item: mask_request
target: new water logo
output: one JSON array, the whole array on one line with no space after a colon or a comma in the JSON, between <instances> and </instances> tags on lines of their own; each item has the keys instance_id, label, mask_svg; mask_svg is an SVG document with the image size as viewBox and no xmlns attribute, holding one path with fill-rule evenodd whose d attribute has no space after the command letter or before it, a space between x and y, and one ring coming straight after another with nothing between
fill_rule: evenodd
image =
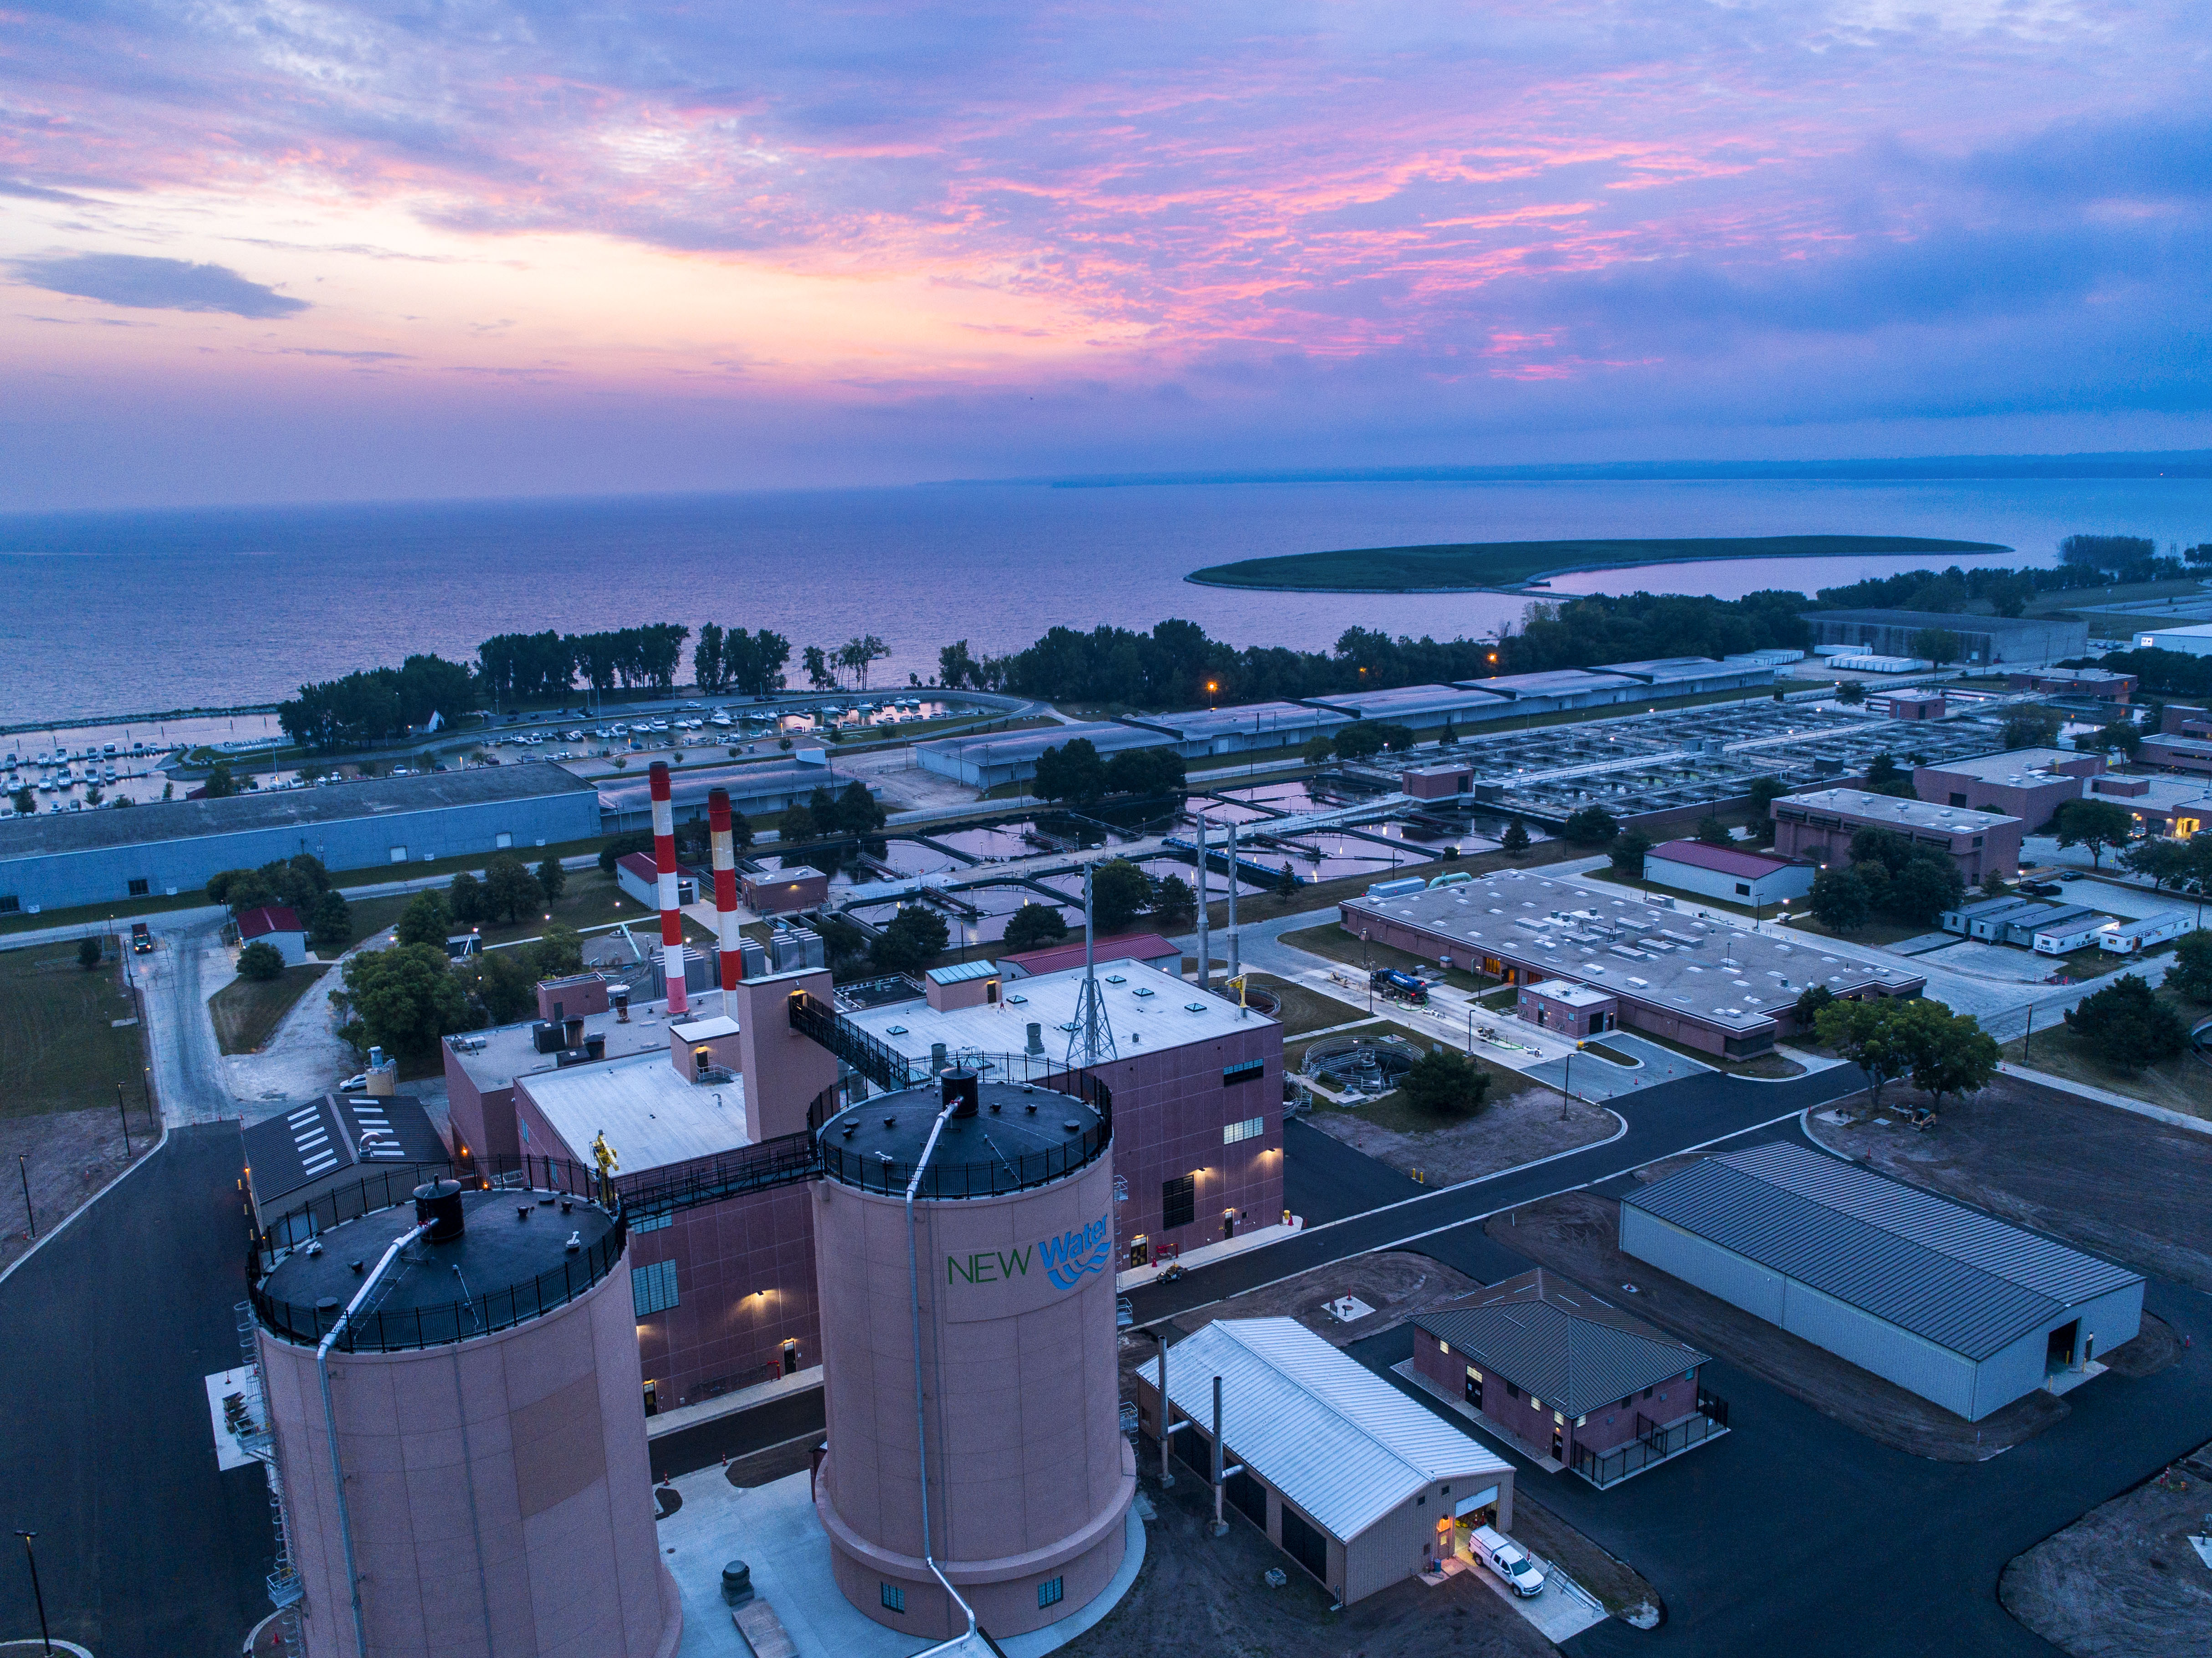
<instances>
[{"instance_id":1,"label":"new water logo","mask_svg":"<svg viewBox=\"0 0 2212 1658\"><path fill-rule=\"evenodd\" d=\"M1058 1236L1040 1241L1037 1248L1051 1284L1063 1291L1074 1287L1087 1274L1105 1271L1112 1252L1112 1236L1109 1216L1103 1216L1079 1230L1067 1230Z\"/></svg>"}]
</instances>

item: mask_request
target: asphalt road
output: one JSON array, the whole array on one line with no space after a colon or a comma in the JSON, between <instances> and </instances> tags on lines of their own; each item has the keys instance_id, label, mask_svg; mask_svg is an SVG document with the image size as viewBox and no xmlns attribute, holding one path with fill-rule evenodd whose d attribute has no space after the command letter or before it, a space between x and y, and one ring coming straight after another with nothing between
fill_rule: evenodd
<instances>
[{"instance_id":1,"label":"asphalt road","mask_svg":"<svg viewBox=\"0 0 2212 1658\"><path fill-rule=\"evenodd\" d=\"M218 1473L203 1376L240 1363L233 1306L244 1297L244 1226L235 1186L242 1156L234 1124L174 1129L165 1145L0 1284L0 1515L8 1529L36 1530L40 1576L52 1632L107 1658L226 1658L268 1607L261 1583L274 1551L264 1480L258 1466ZM38 1624L19 1550L0 1566L0 1639L35 1634Z\"/></svg>"},{"instance_id":2,"label":"asphalt road","mask_svg":"<svg viewBox=\"0 0 2212 1658\"><path fill-rule=\"evenodd\" d=\"M1565 1643L1576 1657L1669 1652L1761 1658L1781 1641L1794 1658L2051 1655L2057 1650L2011 1619L1996 1597L2004 1564L2100 1503L2128 1490L2212 1435L2212 1297L2154 1279L2146 1305L2195 1341L2178 1367L2142 1381L2107 1375L2068 1395L2071 1413L2051 1430L2007 1454L1974 1466L1936 1462L1880 1446L1756 1377L1717 1361L1705 1368L1705 1384L1730 1401L1729 1435L1602 1492L1570 1474L1547 1474L1507 1448L1524 1488L1648 1577L1666 1601L1667 1620L1653 1633L1609 1620ZM1531 1265L1471 1224L1423 1239L1419 1249L1485 1282ZM1353 1354L1380 1370L1412 1355L1410 1326L1353 1346ZM1778 1126L1747 1139L1801 1138L1795 1126ZM1626 1180L1600 1187L1617 1196Z\"/></svg>"},{"instance_id":3,"label":"asphalt road","mask_svg":"<svg viewBox=\"0 0 2212 1658\"><path fill-rule=\"evenodd\" d=\"M1285 1135L1286 1201L1310 1221L1305 1230L1280 1242L1194 1268L1176 1283L1146 1284L1129 1297L1141 1326L1351 1255L1401 1244L1558 1192L1587 1186L1659 1159L1785 1120L1855 1092L1863 1085L1855 1067L1843 1066L1785 1081L1762 1081L1711 1072L1659 1085L1608 1102L1628 1126L1617 1139L1456 1186L1401 1195L1409 1181L1393 1187L1394 1174L1365 1168L1372 1160L1294 1121ZM1380 1196L1388 1206L1328 1220L1364 1193Z\"/></svg>"}]
</instances>

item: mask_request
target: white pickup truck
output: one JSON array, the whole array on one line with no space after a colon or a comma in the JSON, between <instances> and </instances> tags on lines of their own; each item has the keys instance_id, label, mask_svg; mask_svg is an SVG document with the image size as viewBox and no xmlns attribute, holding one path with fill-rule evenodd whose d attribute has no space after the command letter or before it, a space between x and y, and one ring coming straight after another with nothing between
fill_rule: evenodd
<instances>
[{"instance_id":1,"label":"white pickup truck","mask_svg":"<svg viewBox=\"0 0 2212 1658\"><path fill-rule=\"evenodd\" d=\"M1485 1564L1502 1577L1516 1594L1527 1599L1542 1592L1546 1578L1529 1557L1505 1537L1489 1526L1479 1526L1469 1533L1473 1552Z\"/></svg>"}]
</instances>

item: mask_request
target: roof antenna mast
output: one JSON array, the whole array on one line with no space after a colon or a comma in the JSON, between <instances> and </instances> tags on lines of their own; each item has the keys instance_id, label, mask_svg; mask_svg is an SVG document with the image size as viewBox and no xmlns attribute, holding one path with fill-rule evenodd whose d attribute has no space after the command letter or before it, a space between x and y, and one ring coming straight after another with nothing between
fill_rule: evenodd
<instances>
[{"instance_id":1,"label":"roof antenna mast","mask_svg":"<svg viewBox=\"0 0 2212 1658\"><path fill-rule=\"evenodd\" d=\"M1091 1067L1103 1060L1118 1058L1109 1021L1103 1009L1102 994L1095 976L1094 884L1095 865L1085 865L1084 890L1085 970L1076 1014L1070 1023L1066 1068Z\"/></svg>"}]
</instances>

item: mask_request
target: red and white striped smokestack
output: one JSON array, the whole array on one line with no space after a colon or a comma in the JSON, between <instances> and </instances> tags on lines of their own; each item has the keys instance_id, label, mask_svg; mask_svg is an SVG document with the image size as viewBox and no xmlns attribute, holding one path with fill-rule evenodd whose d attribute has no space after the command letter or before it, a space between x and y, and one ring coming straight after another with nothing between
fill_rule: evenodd
<instances>
[{"instance_id":1,"label":"red and white striped smokestack","mask_svg":"<svg viewBox=\"0 0 2212 1658\"><path fill-rule=\"evenodd\" d=\"M742 971L738 919L732 810L726 789L716 788L709 792L708 805L720 975L726 1014L732 1010L734 992Z\"/></svg>"},{"instance_id":2,"label":"red and white striped smokestack","mask_svg":"<svg viewBox=\"0 0 2212 1658\"><path fill-rule=\"evenodd\" d=\"M674 841L671 775L665 762L653 762L650 768L651 806L662 943L662 964L666 989L666 1009L672 1017L689 1012Z\"/></svg>"}]
</instances>

